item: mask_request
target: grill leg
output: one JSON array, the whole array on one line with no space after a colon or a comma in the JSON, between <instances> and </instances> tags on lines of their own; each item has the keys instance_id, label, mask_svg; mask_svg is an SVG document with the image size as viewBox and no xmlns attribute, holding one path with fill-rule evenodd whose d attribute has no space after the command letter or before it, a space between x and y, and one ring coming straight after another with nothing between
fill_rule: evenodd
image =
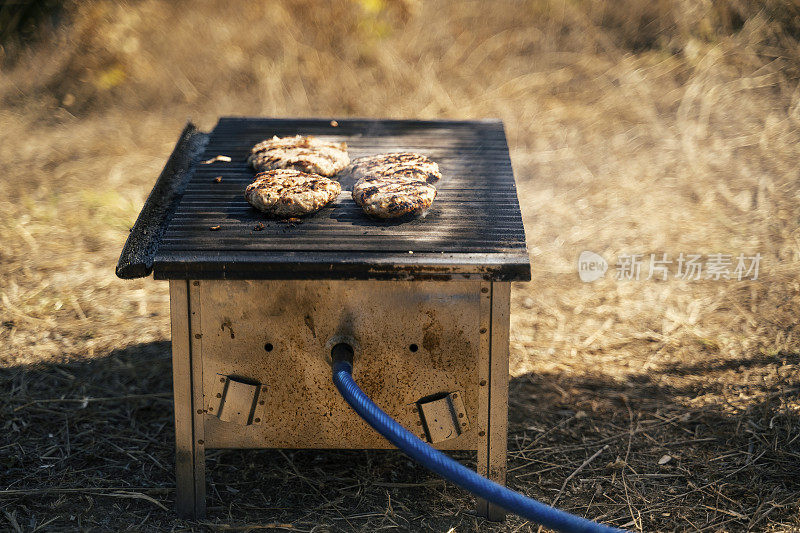
<instances>
[{"instance_id":1,"label":"grill leg","mask_svg":"<svg viewBox=\"0 0 800 533\"><path fill-rule=\"evenodd\" d=\"M493 481L505 485L506 479L507 430L508 412L508 370L510 319L510 283L482 283L481 287L489 290L481 293L481 325L488 322L489 328L482 338L479 362L479 379L487 383L480 388L482 410L486 413L483 425L486 429L478 451L478 472ZM502 508L479 499L477 513L492 521L503 521L506 513Z\"/></svg>"},{"instance_id":2,"label":"grill leg","mask_svg":"<svg viewBox=\"0 0 800 533\"><path fill-rule=\"evenodd\" d=\"M195 321L191 318L188 285L187 281L170 281L171 325L176 449L176 503L178 515L182 518L196 519L205 517L205 475L202 414L197 415L195 405L202 406L202 385L198 385L200 394L199 402L196 401L197 391L193 391L192 385L200 363L199 352L193 344L191 334L191 326ZM197 357L193 358L193 352Z\"/></svg>"}]
</instances>

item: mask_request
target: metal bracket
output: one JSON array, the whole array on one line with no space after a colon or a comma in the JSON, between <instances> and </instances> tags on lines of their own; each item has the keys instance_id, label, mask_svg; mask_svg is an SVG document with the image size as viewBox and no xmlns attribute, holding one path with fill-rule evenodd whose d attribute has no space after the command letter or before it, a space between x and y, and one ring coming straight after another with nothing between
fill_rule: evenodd
<instances>
[{"instance_id":1,"label":"metal bracket","mask_svg":"<svg viewBox=\"0 0 800 533\"><path fill-rule=\"evenodd\" d=\"M206 410L207 414L217 416L220 420L241 425L259 424L265 419L267 387L258 383L250 382L228 376L217 374L213 391Z\"/></svg>"},{"instance_id":2,"label":"metal bracket","mask_svg":"<svg viewBox=\"0 0 800 533\"><path fill-rule=\"evenodd\" d=\"M458 437L464 432L469 430L469 423L460 392L445 393L421 399L416 404L425 433L429 442L436 443Z\"/></svg>"}]
</instances>

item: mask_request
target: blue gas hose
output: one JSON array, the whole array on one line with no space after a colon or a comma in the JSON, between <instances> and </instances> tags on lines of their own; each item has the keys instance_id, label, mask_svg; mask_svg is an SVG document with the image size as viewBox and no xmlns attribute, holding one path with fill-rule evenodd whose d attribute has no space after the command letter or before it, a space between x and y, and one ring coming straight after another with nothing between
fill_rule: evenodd
<instances>
[{"instance_id":1,"label":"blue gas hose","mask_svg":"<svg viewBox=\"0 0 800 533\"><path fill-rule=\"evenodd\" d=\"M376 405L358 386L352 378L352 364L344 359L333 363L333 381L346 402L374 429L399 449L429 469L466 490L515 514L554 530L566 533L599 533L622 532L623 530L604 525L561 511L518 493L485 478L422 441L404 428Z\"/></svg>"}]
</instances>

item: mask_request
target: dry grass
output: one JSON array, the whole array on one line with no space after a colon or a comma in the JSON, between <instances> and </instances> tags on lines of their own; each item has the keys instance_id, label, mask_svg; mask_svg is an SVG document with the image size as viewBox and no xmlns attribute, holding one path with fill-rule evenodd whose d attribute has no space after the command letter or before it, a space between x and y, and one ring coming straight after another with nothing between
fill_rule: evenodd
<instances>
[{"instance_id":1,"label":"dry grass","mask_svg":"<svg viewBox=\"0 0 800 533\"><path fill-rule=\"evenodd\" d=\"M278 523L299 531L400 529L471 530L489 526L469 514L470 498L392 454L353 452L215 452L209 456L209 522L200 524L173 519L167 287L148 280L125 282L113 278L115 260L135 215L188 115L208 129L219 115L501 118L506 122L534 267L534 281L513 288L510 486L579 513L637 530L777 531L800 528L800 403L800 332L795 328L800 311L800 92L798 85L800 14L790 3L665 0L505 2L489 10L480 3L364 2L272 3L249 9L238 3L94 2L66 7L66 22L26 48L7 43L0 59L0 387L9 392L0 399L0 491L3 527L23 530L120 529L221 529ZM614 259L619 253L761 253L762 271L758 281L734 282L578 281L573 263L584 248ZM497 530L536 530L515 517ZM83 403L50 399L117 398Z\"/></svg>"}]
</instances>

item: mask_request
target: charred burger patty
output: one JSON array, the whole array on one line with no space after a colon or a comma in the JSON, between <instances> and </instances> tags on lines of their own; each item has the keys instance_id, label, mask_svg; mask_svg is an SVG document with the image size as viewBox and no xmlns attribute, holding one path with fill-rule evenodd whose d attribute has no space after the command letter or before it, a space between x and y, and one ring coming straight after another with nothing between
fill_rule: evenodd
<instances>
[{"instance_id":1,"label":"charred burger patty","mask_svg":"<svg viewBox=\"0 0 800 533\"><path fill-rule=\"evenodd\" d=\"M245 198L252 206L270 216L283 218L303 216L317 211L337 198L341 191L341 186L338 182L319 175L306 173L295 170L277 169L259 173L245 191Z\"/></svg>"},{"instance_id":2,"label":"charred burger patty","mask_svg":"<svg viewBox=\"0 0 800 533\"><path fill-rule=\"evenodd\" d=\"M347 166L349 162L346 143L340 143L325 141L309 136L298 136L291 137L275 137L261 142L252 147L248 162L251 167L258 171L263 171L277 169L292 169L328 177L333 176Z\"/></svg>"}]
</instances>

